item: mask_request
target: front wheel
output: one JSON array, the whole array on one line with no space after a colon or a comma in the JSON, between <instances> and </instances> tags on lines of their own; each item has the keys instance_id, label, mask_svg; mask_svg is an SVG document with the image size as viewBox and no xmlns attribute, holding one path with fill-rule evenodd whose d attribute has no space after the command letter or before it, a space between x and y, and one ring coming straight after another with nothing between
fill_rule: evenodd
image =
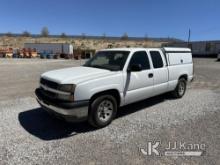
<instances>
[{"instance_id":1,"label":"front wheel","mask_svg":"<svg viewBox=\"0 0 220 165\"><path fill-rule=\"evenodd\" d=\"M186 91L187 82L186 81L184 78L180 78L178 82L177 87L175 89L172 93L172 95L176 98L182 98L184 95Z\"/></svg>"},{"instance_id":2,"label":"front wheel","mask_svg":"<svg viewBox=\"0 0 220 165\"><path fill-rule=\"evenodd\" d=\"M111 122L114 118L117 112L117 102L115 98L113 96L109 95L103 95L98 97L93 100L90 106L89 117L89 119L88 120L91 125L95 127L100 128L104 127L111 123Z\"/></svg>"}]
</instances>

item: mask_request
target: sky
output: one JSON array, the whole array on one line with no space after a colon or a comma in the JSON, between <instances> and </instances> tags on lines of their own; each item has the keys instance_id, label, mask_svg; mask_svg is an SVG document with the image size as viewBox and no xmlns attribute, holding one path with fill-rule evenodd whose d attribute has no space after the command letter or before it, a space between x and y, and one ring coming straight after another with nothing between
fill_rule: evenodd
<instances>
[{"instance_id":1,"label":"sky","mask_svg":"<svg viewBox=\"0 0 220 165\"><path fill-rule=\"evenodd\" d=\"M187 40L189 28L191 31L191 41L206 40L220 40L220 0L0 0L0 33L4 33L8 32L15 33L21 33L26 30L33 34L39 34L43 26L48 27L50 34L60 34L63 32L70 35L80 35L84 33L87 35L101 35L105 34L108 36L121 36L126 32L128 36L139 37L172 37L180 39Z\"/></svg>"}]
</instances>

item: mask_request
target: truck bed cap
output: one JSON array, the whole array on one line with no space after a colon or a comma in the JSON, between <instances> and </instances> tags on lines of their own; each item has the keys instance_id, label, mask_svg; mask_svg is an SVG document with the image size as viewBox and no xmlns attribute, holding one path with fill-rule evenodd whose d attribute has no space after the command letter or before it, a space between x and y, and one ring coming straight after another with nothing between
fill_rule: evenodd
<instances>
[{"instance_id":1,"label":"truck bed cap","mask_svg":"<svg viewBox=\"0 0 220 165\"><path fill-rule=\"evenodd\" d=\"M164 47L164 50L167 52L191 52L191 49L187 48L183 48L171 47Z\"/></svg>"}]
</instances>

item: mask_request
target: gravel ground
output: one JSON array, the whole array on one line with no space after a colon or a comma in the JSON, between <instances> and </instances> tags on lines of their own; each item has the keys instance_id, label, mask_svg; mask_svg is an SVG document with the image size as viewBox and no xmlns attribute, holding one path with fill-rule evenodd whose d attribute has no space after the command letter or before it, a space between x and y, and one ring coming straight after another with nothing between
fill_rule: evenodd
<instances>
[{"instance_id":1,"label":"gravel ground","mask_svg":"<svg viewBox=\"0 0 220 165\"><path fill-rule=\"evenodd\" d=\"M80 61L66 60L52 60L30 59L20 59L16 60L12 59L1 59L0 62L0 75L1 79L0 84L0 91L5 94L4 95L0 95L0 100L4 100L15 99L29 96L34 97L34 92L33 92L39 84L38 85L40 75L45 72L49 70L58 69L68 67L76 66L80 65Z\"/></svg>"},{"instance_id":2,"label":"gravel ground","mask_svg":"<svg viewBox=\"0 0 220 165\"><path fill-rule=\"evenodd\" d=\"M47 70L71 66L77 66L80 62L70 61L37 61L30 60L12 61L8 60L0 61L0 76L5 78L0 80L0 88L4 93L0 96L0 164L87 164L209 164L211 165L220 164L220 101L220 64L211 59L194 59L195 67L196 79L190 86L185 96L181 99L175 100L166 95L159 96L124 107L120 109L117 117L110 126L97 130L90 127L87 123L69 124L53 118L41 109L34 98L33 91L38 84L39 75ZM205 144L205 152L203 156L199 157L188 157L146 156L139 151L142 148L146 149L148 141L161 141L160 151L162 152L168 142L181 142L201 144Z\"/></svg>"}]
</instances>

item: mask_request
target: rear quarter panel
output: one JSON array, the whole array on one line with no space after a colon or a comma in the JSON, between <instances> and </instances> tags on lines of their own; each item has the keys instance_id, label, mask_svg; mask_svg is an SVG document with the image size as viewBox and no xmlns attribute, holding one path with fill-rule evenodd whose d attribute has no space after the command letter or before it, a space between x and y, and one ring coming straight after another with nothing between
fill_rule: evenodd
<instances>
[{"instance_id":1,"label":"rear quarter panel","mask_svg":"<svg viewBox=\"0 0 220 165\"><path fill-rule=\"evenodd\" d=\"M188 81L191 81L193 77L193 65L192 54L190 53L167 53L168 62L169 66L168 65L169 73L169 89L170 91L174 90L178 82L178 79L183 75L187 75L188 79Z\"/></svg>"},{"instance_id":2,"label":"rear quarter panel","mask_svg":"<svg viewBox=\"0 0 220 165\"><path fill-rule=\"evenodd\" d=\"M192 81L191 80L193 77L193 65L192 63L190 64L186 64L178 65L168 66L169 72L169 89L170 91L174 90L178 82L178 79L183 75L187 75L188 79L188 81Z\"/></svg>"}]
</instances>

